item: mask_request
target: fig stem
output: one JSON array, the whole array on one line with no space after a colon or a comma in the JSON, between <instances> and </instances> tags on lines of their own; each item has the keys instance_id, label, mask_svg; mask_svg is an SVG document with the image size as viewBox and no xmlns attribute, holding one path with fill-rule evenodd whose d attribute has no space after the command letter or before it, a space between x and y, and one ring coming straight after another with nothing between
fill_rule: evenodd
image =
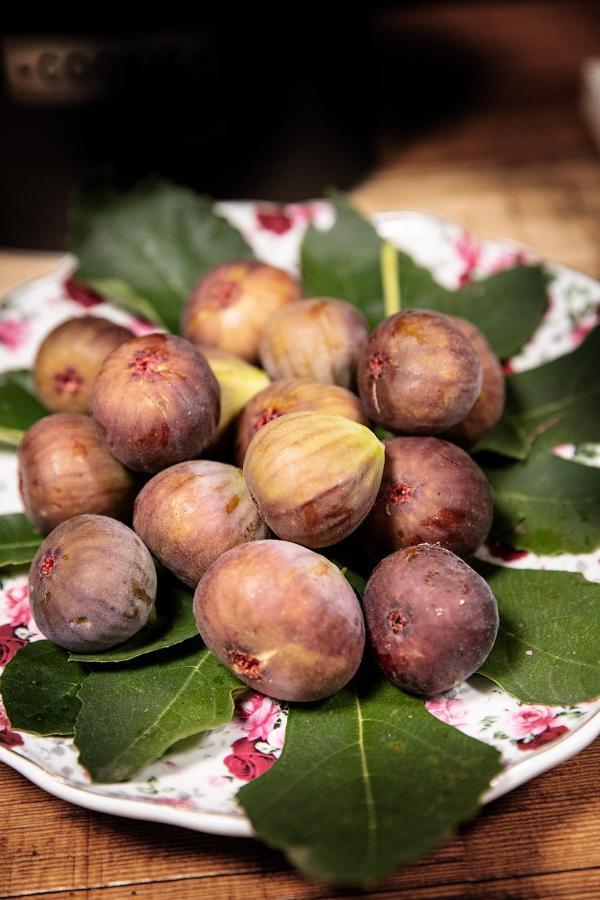
<instances>
[{"instance_id":1,"label":"fig stem","mask_svg":"<svg viewBox=\"0 0 600 900\"><path fill-rule=\"evenodd\" d=\"M388 241L383 241L380 253L380 262L384 301L385 315L389 316L399 312L401 308L401 297L398 266L398 255L396 247Z\"/></svg>"}]
</instances>

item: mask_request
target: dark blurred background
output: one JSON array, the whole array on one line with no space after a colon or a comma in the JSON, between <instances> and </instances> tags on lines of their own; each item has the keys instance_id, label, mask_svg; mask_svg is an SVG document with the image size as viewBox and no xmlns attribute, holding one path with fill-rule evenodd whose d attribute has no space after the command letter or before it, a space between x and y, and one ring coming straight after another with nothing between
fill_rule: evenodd
<instances>
[{"instance_id":1,"label":"dark blurred background","mask_svg":"<svg viewBox=\"0 0 600 900\"><path fill-rule=\"evenodd\" d=\"M328 185L349 189L366 180L376 167L495 160L539 160L591 151L591 140L579 110L581 60L600 51L599 4L590 0L513 0L509 2L407 2L346 5L308 4L280 7L279 13L253 8L149 13L132 29L105 15L102 25L90 25L90 14L61 18L53 8L46 13L5 14L2 21L0 111L0 245L60 249L66 245L66 212L70 191L83 180L103 173L123 188L150 174L161 174L219 198L258 198L285 202L319 196Z\"/></svg>"}]
</instances>

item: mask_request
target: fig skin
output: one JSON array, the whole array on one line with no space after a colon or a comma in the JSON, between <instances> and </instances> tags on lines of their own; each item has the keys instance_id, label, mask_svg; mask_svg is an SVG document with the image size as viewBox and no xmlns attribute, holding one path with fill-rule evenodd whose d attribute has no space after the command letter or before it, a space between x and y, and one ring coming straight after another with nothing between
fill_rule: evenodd
<instances>
[{"instance_id":1,"label":"fig skin","mask_svg":"<svg viewBox=\"0 0 600 900\"><path fill-rule=\"evenodd\" d=\"M458 422L473 408L481 389L482 373L478 356L469 342L447 318L427 310L409 309L386 318L373 332L359 362L358 375L359 393L368 416L378 424L397 434L435 434L445 431Z\"/></svg>"},{"instance_id":2,"label":"fig skin","mask_svg":"<svg viewBox=\"0 0 600 900\"><path fill-rule=\"evenodd\" d=\"M91 412L103 441L118 459L133 470L153 473L181 461L198 456L213 440L220 413L220 387L206 360L198 349L182 338L165 334L153 333L124 343L107 357L94 383L92 394Z\"/></svg>"},{"instance_id":3,"label":"fig skin","mask_svg":"<svg viewBox=\"0 0 600 900\"><path fill-rule=\"evenodd\" d=\"M367 584L363 600L370 640L379 664L387 678L403 690L429 696L441 693L455 687L479 669L491 651L496 637L499 622L497 602L487 583L462 560L447 550L427 543L392 553L376 567Z\"/></svg>"},{"instance_id":4,"label":"fig skin","mask_svg":"<svg viewBox=\"0 0 600 900\"><path fill-rule=\"evenodd\" d=\"M217 558L233 547L244 542L265 539L270 532L260 517L244 481L241 469L224 463L202 460L180 463L157 474L144 487L135 501L133 526L136 532L156 558L186 584L195 588L202 576Z\"/></svg>"},{"instance_id":5,"label":"fig skin","mask_svg":"<svg viewBox=\"0 0 600 900\"><path fill-rule=\"evenodd\" d=\"M220 417L213 444L221 440L248 401L271 383L269 376L261 369L248 363L239 357L216 348L201 344L199 348L205 357L219 384L221 395L221 408Z\"/></svg>"},{"instance_id":6,"label":"fig skin","mask_svg":"<svg viewBox=\"0 0 600 900\"><path fill-rule=\"evenodd\" d=\"M153 609L157 584L155 567L149 552L137 535L125 525L105 516L83 515L68 520L52 531L43 542L31 565L29 577L29 595L33 619L43 635L65 649L80 653L104 651L127 640L144 627Z\"/></svg>"},{"instance_id":7,"label":"fig skin","mask_svg":"<svg viewBox=\"0 0 600 900\"><path fill-rule=\"evenodd\" d=\"M263 366L273 379L298 377L349 388L354 388L359 357L368 340L368 329L365 317L356 307L342 300L331 298L313 298L299 302L280 311L266 326L260 345L260 356Z\"/></svg>"},{"instance_id":8,"label":"fig skin","mask_svg":"<svg viewBox=\"0 0 600 900\"><path fill-rule=\"evenodd\" d=\"M319 700L338 691L353 677L361 661L365 639L363 614L353 590L335 565L318 553L285 541L266 540L241 545L221 556L200 581L194 596L194 611L199 631L208 648L241 680L254 689L281 700L305 702Z\"/></svg>"},{"instance_id":9,"label":"fig skin","mask_svg":"<svg viewBox=\"0 0 600 900\"><path fill-rule=\"evenodd\" d=\"M305 411L328 413L341 416L366 426L368 422L358 397L346 389L336 385L328 385L306 379L294 379L276 381L249 400L240 416L237 426L235 453L238 465L243 465L247 449L256 432L273 419L289 413Z\"/></svg>"},{"instance_id":10,"label":"fig skin","mask_svg":"<svg viewBox=\"0 0 600 900\"><path fill-rule=\"evenodd\" d=\"M198 345L207 344L236 355L250 363L258 362L260 338L269 319L283 307L298 300L301 295L298 281L285 271L257 260L236 260L215 266L200 279L186 303L182 315L182 332L187 339Z\"/></svg>"},{"instance_id":11,"label":"fig skin","mask_svg":"<svg viewBox=\"0 0 600 900\"><path fill-rule=\"evenodd\" d=\"M466 416L448 430L443 436L464 447L472 446L495 426L502 416L505 404L505 377L500 360L491 348L483 333L470 321L455 316L447 316L450 322L468 339L479 358L482 370L482 384L480 393L473 407Z\"/></svg>"},{"instance_id":12,"label":"fig skin","mask_svg":"<svg viewBox=\"0 0 600 900\"><path fill-rule=\"evenodd\" d=\"M258 431L248 447L243 469L246 482L264 520L278 537L312 548L326 547L341 541L357 528L372 506L381 482L384 459L384 446L368 428L342 417L322 413L298 412L276 418Z\"/></svg>"},{"instance_id":13,"label":"fig skin","mask_svg":"<svg viewBox=\"0 0 600 900\"><path fill-rule=\"evenodd\" d=\"M423 543L438 544L463 558L472 555L485 540L492 525L493 509L491 489L483 472L465 451L451 443L432 437L397 437L385 440L385 462L382 483L373 507L361 527L361 535L370 554L378 560L396 550Z\"/></svg>"},{"instance_id":14,"label":"fig skin","mask_svg":"<svg viewBox=\"0 0 600 900\"><path fill-rule=\"evenodd\" d=\"M66 520L86 513L104 515L126 520L130 518L136 491L138 486L136 477L117 460L101 442L91 418L77 413L56 413L43 418L30 427L23 437L18 450L19 484L26 517L45 535Z\"/></svg>"},{"instance_id":15,"label":"fig skin","mask_svg":"<svg viewBox=\"0 0 600 900\"><path fill-rule=\"evenodd\" d=\"M86 413L89 409L93 382L105 358L117 347L134 336L131 330L100 317L84 316L67 320L52 330L43 341L38 350L33 368L36 391L41 401L50 411Z\"/></svg>"}]
</instances>

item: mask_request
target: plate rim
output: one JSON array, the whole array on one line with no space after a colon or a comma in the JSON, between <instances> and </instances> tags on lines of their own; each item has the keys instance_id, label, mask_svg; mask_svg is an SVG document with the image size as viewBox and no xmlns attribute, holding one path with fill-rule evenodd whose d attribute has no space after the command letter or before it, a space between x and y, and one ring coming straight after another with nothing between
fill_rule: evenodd
<instances>
[{"instance_id":1,"label":"plate rim","mask_svg":"<svg viewBox=\"0 0 600 900\"><path fill-rule=\"evenodd\" d=\"M239 815L202 810L191 810L181 805L168 805L143 797L115 797L84 786L73 785L64 778L50 772L42 765L10 747L0 744L0 760L49 794L74 805L94 811L117 816L178 826L205 833L234 837L256 837L249 820L241 811ZM538 749L536 753L506 767L491 781L490 786L481 796L481 804L486 805L571 758L591 744L600 734L600 707L580 725L548 746ZM0 298L0 310L7 298L28 288L34 283L50 280L74 272L77 260L73 253L65 252L50 271L45 274L23 281L3 292ZM600 285L600 281L593 275L570 265L546 259L536 250L527 244L508 238L480 237L477 233L476 238L482 245L493 244L521 248L555 270L563 270L583 276ZM407 214L416 215L473 233L461 223L449 217L424 210L407 208L372 212L369 217L377 225ZM251 205L254 201L240 201Z\"/></svg>"}]
</instances>

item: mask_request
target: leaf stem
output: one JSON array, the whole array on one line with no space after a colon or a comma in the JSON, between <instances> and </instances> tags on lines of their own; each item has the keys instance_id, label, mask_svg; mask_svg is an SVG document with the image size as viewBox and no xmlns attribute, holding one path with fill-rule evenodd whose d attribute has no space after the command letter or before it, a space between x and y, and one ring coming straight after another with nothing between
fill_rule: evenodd
<instances>
[{"instance_id":1,"label":"leaf stem","mask_svg":"<svg viewBox=\"0 0 600 900\"><path fill-rule=\"evenodd\" d=\"M388 241L383 241L381 246L380 257L381 274L384 298L384 304L386 316L392 315L400 311L401 307L401 297L398 267L398 254L396 248Z\"/></svg>"}]
</instances>

